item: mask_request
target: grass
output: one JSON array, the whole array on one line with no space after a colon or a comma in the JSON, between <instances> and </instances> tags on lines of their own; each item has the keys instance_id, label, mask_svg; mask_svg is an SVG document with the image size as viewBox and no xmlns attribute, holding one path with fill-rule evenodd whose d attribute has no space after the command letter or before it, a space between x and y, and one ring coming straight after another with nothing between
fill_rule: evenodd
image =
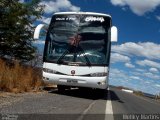
<instances>
[{"instance_id":1,"label":"grass","mask_svg":"<svg viewBox=\"0 0 160 120\"><path fill-rule=\"evenodd\" d=\"M134 95L135 94L139 96L144 96L143 92L139 91L134 91Z\"/></svg>"},{"instance_id":2,"label":"grass","mask_svg":"<svg viewBox=\"0 0 160 120\"><path fill-rule=\"evenodd\" d=\"M160 102L160 95L156 97L156 100Z\"/></svg>"},{"instance_id":3,"label":"grass","mask_svg":"<svg viewBox=\"0 0 160 120\"><path fill-rule=\"evenodd\" d=\"M17 61L11 64L9 64L4 60L0 59L0 91L11 92L17 93L24 92L33 91L38 91L38 88L43 85L41 74L41 70L37 68L32 68L34 67L21 65Z\"/></svg>"}]
</instances>

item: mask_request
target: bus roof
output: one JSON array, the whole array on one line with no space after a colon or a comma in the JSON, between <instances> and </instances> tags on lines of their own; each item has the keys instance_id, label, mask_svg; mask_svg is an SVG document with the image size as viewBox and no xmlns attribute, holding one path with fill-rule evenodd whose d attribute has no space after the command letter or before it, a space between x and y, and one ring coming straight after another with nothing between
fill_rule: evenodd
<instances>
[{"instance_id":1,"label":"bus roof","mask_svg":"<svg viewBox=\"0 0 160 120\"><path fill-rule=\"evenodd\" d=\"M62 15L75 14L82 14L89 15L93 15L106 16L111 18L112 17L108 14L99 13L93 12L56 12L58 13L54 13L54 15Z\"/></svg>"}]
</instances>

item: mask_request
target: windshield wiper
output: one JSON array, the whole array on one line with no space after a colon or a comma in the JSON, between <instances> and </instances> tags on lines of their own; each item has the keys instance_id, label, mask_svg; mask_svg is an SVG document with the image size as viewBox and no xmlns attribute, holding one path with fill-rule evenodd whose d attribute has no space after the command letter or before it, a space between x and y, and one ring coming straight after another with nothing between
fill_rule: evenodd
<instances>
[{"instance_id":1,"label":"windshield wiper","mask_svg":"<svg viewBox=\"0 0 160 120\"><path fill-rule=\"evenodd\" d=\"M66 50L62 55L57 61L57 64L62 64L63 63L62 59L70 52L73 50L71 49L78 49L74 47L76 46L70 46L70 48L69 46L67 50L66 48ZM81 51L82 52L86 61L86 63L90 68L91 64L88 58L85 54L84 50L79 46L78 45L79 51Z\"/></svg>"},{"instance_id":2,"label":"windshield wiper","mask_svg":"<svg viewBox=\"0 0 160 120\"><path fill-rule=\"evenodd\" d=\"M90 68L91 64L88 58L85 54L84 50L79 46L79 48L82 53L83 54L86 61L86 63Z\"/></svg>"},{"instance_id":3,"label":"windshield wiper","mask_svg":"<svg viewBox=\"0 0 160 120\"><path fill-rule=\"evenodd\" d=\"M66 48L66 50L62 55L57 61L57 64L59 64L63 63L62 60L68 53L72 51L72 48L73 50L75 46L70 45L68 48L67 50Z\"/></svg>"},{"instance_id":4,"label":"windshield wiper","mask_svg":"<svg viewBox=\"0 0 160 120\"><path fill-rule=\"evenodd\" d=\"M57 61L57 64L62 64L63 63L62 59L64 58L67 53L69 53L69 52L71 48L71 46L67 49L66 50L62 55ZM73 46L72 45L72 47L73 47Z\"/></svg>"}]
</instances>

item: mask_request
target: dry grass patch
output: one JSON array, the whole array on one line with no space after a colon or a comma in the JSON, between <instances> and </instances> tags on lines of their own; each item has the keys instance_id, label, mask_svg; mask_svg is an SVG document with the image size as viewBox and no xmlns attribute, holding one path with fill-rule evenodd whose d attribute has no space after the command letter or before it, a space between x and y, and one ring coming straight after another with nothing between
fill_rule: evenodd
<instances>
[{"instance_id":1,"label":"dry grass patch","mask_svg":"<svg viewBox=\"0 0 160 120\"><path fill-rule=\"evenodd\" d=\"M3 91L18 93L21 92L26 92L34 90L38 90L39 86L42 86L43 84L41 74L41 70L38 68L34 68L30 66L28 66L20 65L19 62L14 62L13 64L9 64L5 61L1 59L0 60L0 90Z\"/></svg>"}]
</instances>

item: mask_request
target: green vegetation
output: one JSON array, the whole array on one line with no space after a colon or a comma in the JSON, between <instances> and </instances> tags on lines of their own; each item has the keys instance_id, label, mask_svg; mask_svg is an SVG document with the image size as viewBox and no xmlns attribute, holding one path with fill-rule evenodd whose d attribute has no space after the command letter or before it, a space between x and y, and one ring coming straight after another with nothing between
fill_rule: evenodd
<instances>
[{"instance_id":1,"label":"green vegetation","mask_svg":"<svg viewBox=\"0 0 160 120\"><path fill-rule=\"evenodd\" d=\"M32 0L32 2L26 4L18 2L21 0L1 0L0 3L0 17L1 15L0 24L0 58L8 57L7 58L9 59L22 61L20 62L26 62L33 59L35 55L36 48L32 46L33 36L33 29L34 31L33 23L34 23L36 19L40 18L43 13L43 6L38 4L41 1L39 0Z\"/></svg>"},{"instance_id":2,"label":"green vegetation","mask_svg":"<svg viewBox=\"0 0 160 120\"><path fill-rule=\"evenodd\" d=\"M134 95L135 94L139 96L144 96L143 92L139 91L134 91Z\"/></svg>"},{"instance_id":3,"label":"green vegetation","mask_svg":"<svg viewBox=\"0 0 160 120\"><path fill-rule=\"evenodd\" d=\"M20 0L0 0L0 17L1 15L0 24L0 91L16 92L25 92L33 90L38 90L39 86L43 85L43 83L41 79L41 70L24 64L26 62L33 60L36 56L35 51L36 53L36 49L33 45L32 42L34 41L33 36L34 26L34 22L42 16L44 6L40 5L39 4L40 0L32 0L31 2L27 3L21 3Z\"/></svg>"},{"instance_id":4,"label":"green vegetation","mask_svg":"<svg viewBox=\"0 0 160 120\"><path fill-rule=\"evenodd\" d=\"M156 95L155 99L159 101L160 101L160 95Z\"/></svg>"}]
</instances>

